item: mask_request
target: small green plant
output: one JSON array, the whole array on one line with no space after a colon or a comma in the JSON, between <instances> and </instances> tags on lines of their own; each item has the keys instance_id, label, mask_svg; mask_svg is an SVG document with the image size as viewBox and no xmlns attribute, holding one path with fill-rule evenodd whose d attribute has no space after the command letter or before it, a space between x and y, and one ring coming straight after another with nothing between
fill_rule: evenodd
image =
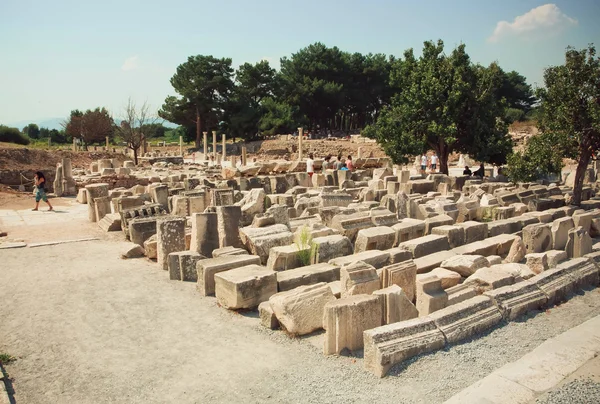
<instances>
[{"instance_id":1,"label":"small green plant","mask_svg":"<svg viewBox=\"0 0 600 404\"><path fill-rule=\"evenodd\" d=\"M0 353L0 364L5 365L16 360L17 359L8 354L4 353Z\"/></svg>"},{"instance_id":2,"label":"small green plant","mask_svg":"<svg viewBox=\"0 0 600 404\"><path fill-rule=\"evenodd\" d=\"M295 244L298 250L297 253L298 260L300 261L301 266L306 266L311 264L311 257L316 255L318 250L318 246L313 242L311 233L309 228L305 225L300 231L299 235L296 238Z\"/></svg>"}]
</instances>

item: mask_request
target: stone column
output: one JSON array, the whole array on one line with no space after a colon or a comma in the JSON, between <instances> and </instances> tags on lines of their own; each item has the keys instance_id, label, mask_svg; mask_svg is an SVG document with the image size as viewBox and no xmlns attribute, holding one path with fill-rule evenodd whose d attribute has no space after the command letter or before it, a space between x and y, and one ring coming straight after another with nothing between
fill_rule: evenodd
<instances>
[{"instance_id":1,"label":"stone column","mask_svg":"<svg viewBox=\"0 0 600 404\"><path fill-rule=\"evenodd\" d=\"M222 156L221 154L217 154L216 164L219 165L221 165L222 160Z\"/></svg>"},{"instance_id":2,"label":"stone column","mask_svg":"<svg viewBox=\"0 0 600 404\"><path fill-rule=\"evenodd\" d=\"M240 223L242 215L241 208L240 206L229 205L231 206L219 206L216 208L217 212L218 242L220 248L228 246L243 248L243 246L239 234Z\"/></svg>"},{"instance_id":3,"label":"stone column","mask_svg":"<svg viewBox=\"0 0 600 404\"><path fill-rule=\"evenodd\" d=\"M99 183L97 184L92 184L85 187L87 193L88 209L88 220L91 222L96 222L95 198L108 197L109 185L105 183Z\"/></svg>"},{"instance_id":4,"label":"stone column","mask_svg":"<svg viewBox=\"0 0 600 404\"><path fill-rule=\"evenodd\" d=\"M303 150L302 151L303 145L303 129L304 128L300 127L298 129L298 160L302 160Z\"/></svg>"},{"instance_id":5,"label":"stone column","mask_svg":"<svg viewBox=\"0 0 600 404\"><path fill-rule=\"evenodd\" d=\"M77 151L76 140L77 139L73 138L73 144L72 149L74 152Z\"/></svg>"},{"instance_id":6,"label":"stone column","mask_svg":"<svg viewBox=\"0 0 600 404\"><path fill-rule=\"evenodd\" d=\"M246 166L247 162L247 150L245 146L243 147L242 148L242 165L245 166Z\"/></svg>"},{"instance_id":7,"label":"stone column","mask_svg":"<svg viewBox=\"0 0 600 404\"><path fill-rule=\"evenodd\" d=\"M217 148L217 135L216 131L212 131L213 139L213 157L216 162Z\"/></svg>"},{"instance_id":8,"label":"stone column","mask_svg":"<svg viewBox=\"0 0 600 404\"><path fill-rule=\"evenodd\" d=\"M204 160L208 160L208 143L207 132L203 132L203 146Z\"/></svg>"},{"instance_id":9,"label":"stone column","mask_svg":"<svg viewBox=\"0 0 600 404\"><path fill-rule=\"evenodd\" d=\"M236 156L231 156L230 159L231 165L234 169L236 166L236 158L237 160Z\"/></svg>"},{"instance_id":10,"label":"stone column","mask_svg":"<svg viewBox=\"0 0 600 404\"><path fill-rule=\"evenodd\" d=\"M53 183L54 193L57 197L61 197L63 194L63 175L62 166L59 162L57 165L55 178Z\"/></svg>"},{"instance_id":11,"label":"stone column","mask_svg":"<svg viewBox=\"0 0 600 404\"><path fill-rule=\"evenodd\" d=\"M185 251L185 228L186 218L178 217L164 217L157 220L157 261L161 269L168 270L168 255L173 252Z\"/></svg>"},{"instance_id":12,"label":"stone column","mask_svg":"<svg viewBox=\"0 0 600 404\"><path fill-rule=\"evenodd\" d=\"M109 138L110 137L106 136L106 149L108 152L109 148Z\"/></svg>"},{"instance_id":13,"label":"stone column","mask_svg":"<svg viewBox=\"0 0 600 404\"><path fill-rule=\"evenodd\" d=\"M209 212L211 213L194 213L191 218L192 226L192 232L191 237L190 250L197 252L211 259L213 250L219 248L219 240L217 226L217 213Z\"/></svg>"},{"instance_id":14,"label":"stone column","mask_svg":"<svg viewBox=\"0 0 600 404\"><path fill-rule=\"evenodd\" d=\"M224 134L222 134L222 160L225 161L226 161L226 135Z\"/></svg>"},{"instance_id":15,"label":"stone column","mask_svg":"<svg viewBox=\"0 0 600 404\"><path fill-rule=\"evenodd\" d=\"M63 192L67 195L76 195L76 184L73 178L72 173L72 166L70 158L63 158L62 160L63 182L67 185L63 187Z\"/></svg>"},{"instance_id":16,"label":"stone column","mask_svg":"<svg viewBox=\"0 0 600 404\"><path fill-rule=\"evenodd\" d=\"M160 204L164 209L168 211L168 198L169 194L167 185L158 185L150 188L150 194L152 199L154 203Z\"/></svg>"},{"instance_id":17,"label":"stone column","mask_svg":"<svg viewBox=\"0 0 600 404\"><path fill-rule=\"evenodd\" d=\"M362 158L362 147L358 147L358 149L357 154L358 154L357 158Z\"/></svg>"},{"instance_id":18,"label":"stone column","mask_svg":"<svg viewBox=\"0 0 600 404\"><path fill-rule=\"evenodd\" d=\"M181 135L179 140L180 146L180 156L183 156L183 138Z\"/></svg>"}]
</instances>

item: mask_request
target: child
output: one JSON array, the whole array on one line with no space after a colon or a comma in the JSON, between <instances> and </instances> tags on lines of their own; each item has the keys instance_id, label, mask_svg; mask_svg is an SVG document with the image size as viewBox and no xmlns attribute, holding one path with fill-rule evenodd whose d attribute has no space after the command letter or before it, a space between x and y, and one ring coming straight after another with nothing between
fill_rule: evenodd
<instances>
[{"instance_id":1,"label":"child","mask_svg":"<svg viewBox=\"0 0 600 404\"><path fill-rule=\"evenodd\" d=\"M31 210L36 211L38 210L40 199L47 203L49 207L49 211L54 210L47 198L45 186L46 182L45 178L42 172L39 171L35 173L34 180L34 184L36 192L35 195L36 204L34 209Z\"/></svg>"}]
</instances>

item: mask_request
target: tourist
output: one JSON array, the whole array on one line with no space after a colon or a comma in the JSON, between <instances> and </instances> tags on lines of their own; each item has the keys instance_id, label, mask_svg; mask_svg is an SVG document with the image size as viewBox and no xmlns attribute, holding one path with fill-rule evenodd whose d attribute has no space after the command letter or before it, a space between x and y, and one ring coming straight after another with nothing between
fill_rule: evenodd
<instances>
[{"instance_id":1,"label":"tourist","mask_svg":"<svg viewBox=\"0 0 600 404\"><path fill-rule=\"evenodd\" d=\"M466 176L470 176L472 175L472 171L470 170L469 166L465 166L465 168L463 172L463 175Z\"/></svg>"},{"instance_id":2,"label":"tourist","mask_svg":"<svg viewBox=\"0 0 600 404\"><path fill-rule=\"evenodd\" d=\"M333 168L333 164L331 161L332 156L331 155L327 155L324 159L323 165L322 166L322 170L332 169Z\"/></svg>"},{"instance_id":3,"label":"tourist","mask_svg":"<svg viewBox=\"0 0 600 404\"><path fill-rule=\"evenodd\" d=\"M474 176L481 177L482 179L485 175L485 170L484 165L485 164L481 163L480 168L471 174Z\"/></svg>"},{"instance_id":4,"label":"tourist","mask_svg":"<svg viewBox=\"0 0 600 404\"><path fill-rule=\"evenodd\" d=\"M438 156L437 156L435 151L434 151L432 156L431 157L431 170L432 172L436 172L438 159Z\"/></svg>"},{"instance_id":5,"label":"tourist","mask_svg":"<svg viewBox=\"0 0 600 404\"><path fill-rule=\"evenodd\" d=\"M312 177L314 173L314 157L312 153L309 153L309 155L306 161L306 169L309 176L310 177Z\"/></svg>"},{"instance_id":6,"label":"tourist","mask_svg":"<svg viewBox=\"0 0 600 404\"><path fill-rule=\"evenodd\" d=\"M348 155L348 157L346 161L346 164L347 170L352 171L354 167L353 168L352 156L350 155Z\"/></svg>"},{"instance_id":7,"label":"tourist","mask_svg":"<svg viewBox=\"0 0 600 404\"><path fill-rule=\"evenodd\" d=\"M341 170L344 165L342 154L341 153L337 155L337 160L335 168L337 170Z\"/></svg>"},{"instance_id":8,"label":"tourist","mask_svg":"<svg viewBox=\"0 0 600 404\"><path fill-rule=\"evenodd\" d=\"M36 172L34 177L35 197L36 203L35 208L31 209L34 211L38 210L40 199L47 203L49 207L49 211L54 210L47 198L45 184L46 186L46 179L41 171Z\"/></svg>"},{"instance_id":9,"label":"tourist","mask_svg":"<svg viewBox=\"0 0 600 404\"><path fill-rule=\"evenodd\" d=\"M428 162L428 159L425 153L423 153L423 155L421 157L421 174L423 175L425 174Z\"/></svg>"}]
</instances>

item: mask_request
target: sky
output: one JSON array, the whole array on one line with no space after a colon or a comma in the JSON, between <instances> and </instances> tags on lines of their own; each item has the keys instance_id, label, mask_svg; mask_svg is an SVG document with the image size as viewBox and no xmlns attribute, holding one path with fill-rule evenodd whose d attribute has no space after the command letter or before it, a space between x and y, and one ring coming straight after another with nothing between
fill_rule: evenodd
<instances>
[{"instance_id":1,"label":"sky","mask_svg":"<svg viewBox=\"0 0 600 404\"><path fill-rule=\"evenodd\" d=\"M117 0L0 0L0 123L7 124L27 120L31 121L68 116L71 109L85 109L104 106L118 117L129 99L140 104L146 101L157 111L167 96L176 95L169 82L178 65L185 62L188 56L201 54L232 58L234 68L246 62L254 63L264 59L279 67L279 60L316 41L351 52L392 54L401 57L405 49L412 48L419 54L424 41L442 39L449 53L457 44L464 43L471 58L475 63L488 64L496 60L505 71L515 70L524 75L531 85L543 85L543 68L563 64L566 46L585 48L590 42L600 47L600 2L596 0L556 0L552 3L533 0L348 0L341 2L326 0L257 0L252 2L245 0Z\"/></svg>"}]
</instances>

